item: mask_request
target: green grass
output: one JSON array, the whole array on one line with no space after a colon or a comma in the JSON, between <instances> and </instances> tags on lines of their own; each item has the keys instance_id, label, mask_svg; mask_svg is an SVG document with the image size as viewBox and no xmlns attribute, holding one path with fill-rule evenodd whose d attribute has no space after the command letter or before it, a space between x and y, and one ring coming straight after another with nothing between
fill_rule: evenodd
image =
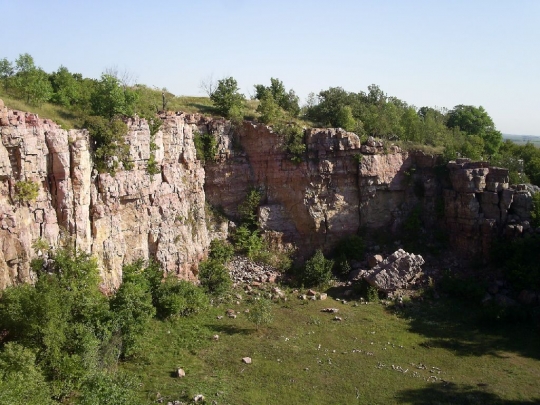
<instances>
[{"instance_id":1,"label":"green grass","mask_svg":"<svg viewBox=\"0 0 540 405\"><path fill-rule=\"evenodd\" d=\"M11 109L38 114L39 117L43 119L47 118L52 120L63 128L66 129L71 129L81 125L80 117L67 109L61 106L49 103L45 103L40 106L30 105L21 100L8 95L4 92L0 90L0 99L2 99L7 107Z\"/></svg>"},{"instance_id":2,"label":"green grass","mask_svg":"<svg viewBox=\"0 0 540 405\"><path fill-rule=\"evenodd\" d=\"M351 301L345 305L333 300L305 302L290 296L289 301L273 305L274 323L258 331L243 312L250 305L242 301L240 305L222 305L196 317L167 322L156 321L146 337L144 356L124 363L122 367L135 373L142 383L139 394L150 403L158 393L167 400L186 400L199 393L205 395L209 404L213 399L219 404L495 404L525 404L540 400L537 382L540 375L539 332L530 326L482 326L476 312L456 301L441 301L411 304L409 308L397 312L380 304L354 305ZM338 307L343 321L333 321L334 315L321 312L322 307ZM216 319L230 307L241 312L237 319ZM172 375L178 367L185 368L187 376L181 380ZM247 365L240 362L245 355L253 358L253 364ZM211 340L214 333L220 336L218 341Z\"/></svg>"},{"instance_id":3,"label":"green grass","mask_svg":"<svg viewBox=\"0 0 540 405\"><path fill-rule=\"evenodd\" d=\"M31 105L6 93L0 88L0 97L8 108L38 114L40 118L47 118L52 120L66 129L70 129L80 127L84 119L81 114L64 107L50 103L44 103L40 106ZM181 96L171 96L167 102L167 109L170 111L182 111L186 113L198 113L210 116L218 116L213 106L213 102L207 97ZM259 100L246 100L245 105L245 119L254 119L260 115L256 111Z\"/></svg>"}]
</instances>

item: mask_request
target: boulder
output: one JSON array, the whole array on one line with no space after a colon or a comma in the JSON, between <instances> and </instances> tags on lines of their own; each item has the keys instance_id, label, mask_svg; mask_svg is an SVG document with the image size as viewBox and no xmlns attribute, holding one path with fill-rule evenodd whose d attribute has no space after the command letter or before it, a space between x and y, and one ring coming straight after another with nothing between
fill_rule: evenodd
<instances>
[{"instance_id":1,"label":"boulder","mask_svg":"<svg viewBox=\"0 0 540 405\"><path fill-rule=\"evenodd\" d=\"M378 264L383 261L383 257L381 255L377 254L375 255L371 255L368 259L368 264L370 268L373 268Z\"/></svg>"},{"instance_id":2,"label":"boulder","mask_svg":"<svg viewBox=\"0 0 540 405\"><path fill-rule=\"evenodd\" d=\"M364 277L367 282L378 289L387 292L394 291L397 289L407 288L409 282L421 271L421 267L424 263L422 256L405 252L403 249L399 249L391 255L371 269Z\"/></svg>"}]
</instances>

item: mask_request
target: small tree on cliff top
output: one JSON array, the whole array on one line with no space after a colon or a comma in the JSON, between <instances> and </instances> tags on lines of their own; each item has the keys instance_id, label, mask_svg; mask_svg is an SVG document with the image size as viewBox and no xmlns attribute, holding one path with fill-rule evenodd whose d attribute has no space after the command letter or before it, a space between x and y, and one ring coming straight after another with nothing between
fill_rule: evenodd
<instances>
[{"instance_id":1,"label":"small tree on cliff top","mask_svg":"<svg viewBox=\"0 0 540 405\"><path fill-rule=\"evenodd\" d=\"M239 92L237 81L234 78L230 77L218 81L217 87L210 96L211 100L214 102L216 109L220 114L228 118L237 118L242 116L243 108L243 104L245 99L244 95Z\"/></svg>"}]
</instances>

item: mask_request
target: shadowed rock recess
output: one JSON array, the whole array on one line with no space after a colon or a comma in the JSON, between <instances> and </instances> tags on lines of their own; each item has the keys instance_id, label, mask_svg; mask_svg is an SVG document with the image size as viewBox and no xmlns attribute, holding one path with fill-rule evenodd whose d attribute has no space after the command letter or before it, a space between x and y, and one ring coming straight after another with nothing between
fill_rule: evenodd
<instances>
[{"instance_id":1,"label":"shadowed rock recess","mask_svg":"<svg viewBox=\"0 0 540 405\"><path fill-rule=\"evenodd\" d=\"M452 245L459 252L469 255L485 254L494 236L502 232L515 236L527 231L532 192L525 187L509 188L507 170L462 160L448 164L449 176L441 176L437 168L437 158L420 152L408 153L371 139L362 144L355 134L338 129L308 129L303 136L307 149L302 163L294 163L284 149L284 138L266 126L249 122L234 126L228 121L179 112L162 114L163 124L153 140L158 150L151 151L149 126L145 120L137 118L127 120L132 170L118 170L115 176L97 172L93 167L88 132L84 130L64 130L51 121L33 114L7 109L0 100L0 125L2 143L0 150L0 288L34 279L30 266L31 259L43 253L31 246L40 238L53 247L69 237L79 249L92 254L98 259L105 289L116 288L120 283L122 265L140 258L155 258L166 271L185 279L196 279L198 262L205 256L211 239L226 232L226 224L219 226L207 222L206 202L223 210L228 217L235 219L239 205L253 187L264 194L258 220L262 229L281 232L284 241L296 243L301 253L308 254L317 248L330 249L343 237L365 229L386 229L396 232L414 209L421 207L420 215L424 226L448 228ZM197 132L213 134L219 143L215 160L204 165L196 158L194 137ZM39 186L36 199L20 199L17 193L17 182L31 182ZM147 174L147 162L153 152L161 173L153 175Z\"/></svg>"}]
</instances>

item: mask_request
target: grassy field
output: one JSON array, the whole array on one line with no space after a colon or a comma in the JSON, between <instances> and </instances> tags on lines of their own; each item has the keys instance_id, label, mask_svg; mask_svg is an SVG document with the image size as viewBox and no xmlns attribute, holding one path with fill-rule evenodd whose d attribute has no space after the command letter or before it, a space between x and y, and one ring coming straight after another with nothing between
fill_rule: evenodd
<instances>
[{"instance_id":1,"label":"grassy field","mask_svg":"<svg viewBox=\"0 0 540 405\"><path fill-rule=\"evenodd\" d=\"M238 304L222 305L195 317L166 322L156 321L145 337L144 355L121 366L134 373L141 382L140 395L150 403L162 396L165 402L177 400L188 401L196 394L204 394L207 403L228 404L523 404L540 403L540 342L538 330L530 326L482 325L476 311L459 302L446 299L409 304L405 309L396 310L379 303L338 302L330 298L324 301L302 301L290 295L289 301L273 304L274 323L258 330L248 320L244 311L251 306L244 299ZM240 313L236 319L216 318L231 307ZM335 315L320 311L326 307L337 307L342 321L333 320ZM174 377L177 367L183 367L187 376L181 379ZM247 355L253 359L253 364L245 364L240 360ZM219 334L219 341L211 339L214 334Z\"/></svg>"}]
</instances>

